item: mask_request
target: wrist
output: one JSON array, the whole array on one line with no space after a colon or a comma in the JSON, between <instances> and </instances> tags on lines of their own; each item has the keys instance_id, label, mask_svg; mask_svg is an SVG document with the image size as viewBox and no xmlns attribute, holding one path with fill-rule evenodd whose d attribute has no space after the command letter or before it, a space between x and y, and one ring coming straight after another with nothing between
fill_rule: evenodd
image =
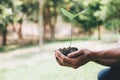
<instances>
[{"instance_id":1,"label":"wrist","mask_svg":"<svg viewBox=\"0 0 120 80\"><path fill-rule=\"evenodd\" d=\"M83 49L83 51L87 56L90 62L91 61L93 60L92 51L87 49Z\"/></svg>"},{"instance_id":2,"label":"wrist","mask_svg":"<svg viewBox=\"0 0 120 80\"><path fill-rule=\"evenodd\" d=\"M91 49L90 54L91 58L94 62L94 60L98 60L103 58L102 55L106 52L102 51L92 51Z\"/></svg>"}]
</instances>

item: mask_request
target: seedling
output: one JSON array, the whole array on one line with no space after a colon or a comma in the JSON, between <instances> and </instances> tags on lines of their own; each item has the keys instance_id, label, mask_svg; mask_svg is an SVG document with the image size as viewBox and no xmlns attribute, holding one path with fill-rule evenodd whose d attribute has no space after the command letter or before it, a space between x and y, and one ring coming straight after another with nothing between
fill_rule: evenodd
<instances>
[{"instance_id":1,"label":"seedling","mask_svg":"<svg viewBox=\"0 0 120 80\"><path fill-rule=\"evenodd\" d=\"M74 19L81 14L85 13L87 10L87 9L84 10L76 14L73 14L67 11L66 9L62 8L61 7L61 11L63 14L64 15L68 18L69 18L69 19L71 23L71 32L70 45L68 48L65 48L61 49L60 47L59 51L66 56L68 56L66 55L70 53L78 50L79 49L75 47L71 47L72 43L72 31L73 33L72 29L73 25L72 27L73 23L72 25Z\"/></svg>"}]
</instances>

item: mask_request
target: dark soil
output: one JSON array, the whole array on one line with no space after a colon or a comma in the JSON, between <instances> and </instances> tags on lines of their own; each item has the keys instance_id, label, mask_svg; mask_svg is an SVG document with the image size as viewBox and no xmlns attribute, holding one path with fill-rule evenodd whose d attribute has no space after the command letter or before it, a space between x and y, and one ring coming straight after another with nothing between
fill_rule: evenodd
<instances>
[{"instance_id":1,"label":"dark soil","mask_svg":"<svg viewBox=\"0 0 120 80\"><path fill-rule=\"evenodd\" d=\"M61 49L60 47L59 51L66 56L70 53L78 50L78 48L74 47L68 47L66 48Z\"/></svg>"}]
</instances>

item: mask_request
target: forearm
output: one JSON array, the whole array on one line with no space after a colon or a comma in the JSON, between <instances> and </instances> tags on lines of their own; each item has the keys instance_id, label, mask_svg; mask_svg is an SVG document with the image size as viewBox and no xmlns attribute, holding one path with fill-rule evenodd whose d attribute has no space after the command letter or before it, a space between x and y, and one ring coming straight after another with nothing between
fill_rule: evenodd
<instances>
[{"instance_id":1,"label":"forearm","mask_svg":"<svg viewBox=\"0 0 120 80\"><path fill-rule=\"evenodd\" d=\"M120 47L117 47L112 49L100 51L93 51L89 52L92 54L90 54L91 56L94 60L101 59L120 59Z\"/></svg>"},{"instance_id":2,"label":"forearm","mask_svg":"<svg viewBox=\"0 0 120 80\"><path fill-rule=\"evenodd\" d=\"M97 60L92 60L95 62L102 65L107 66L113 66L119 64L120 64L120 60L116 59L101 59Z\"/></svg>"}]
</instances>

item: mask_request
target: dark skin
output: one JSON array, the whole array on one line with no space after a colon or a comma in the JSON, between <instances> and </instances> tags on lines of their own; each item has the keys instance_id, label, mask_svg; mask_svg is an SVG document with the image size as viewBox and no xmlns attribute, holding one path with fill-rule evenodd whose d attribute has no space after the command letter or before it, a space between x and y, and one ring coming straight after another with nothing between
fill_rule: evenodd
<instances>
[{"instance_id":1,"label":"dark skin","mask_svg":"<svg viewBox=\"0 0 120 80\"><path fill-rule=\"evenodd\" d=\"M117 47L112 49L100 51L93 51L86 49L82 49L75 52L73 52L69 54L66 56L65 56L59 51L58 50L56 51L55 52L56 61L62 66L64 66L71 67L75 69L80 67L81 66L82 66L90 61L93 61L102 65L108 66L112 66L114 64L120 64L120 47Z\"/></svg>"},{"instance_id":2,"label":"dark skin","mask_svg":"<svg viewBox=\"0 0 120 80\"><path fill-rule=\"evenodd\" d=\"M65 56L59 51L55 51L55 53L56 61L62 66L66 66L71 67L76 69L77 68L80 66L81 66L90 61L89 55L86 53L84 53L84 50L81 50L71 53L76 55L69 55L71 56L67 55L69 56ZM79 53L79 54L78 55L78 53Z\"/></svg>"}]
</instances>

